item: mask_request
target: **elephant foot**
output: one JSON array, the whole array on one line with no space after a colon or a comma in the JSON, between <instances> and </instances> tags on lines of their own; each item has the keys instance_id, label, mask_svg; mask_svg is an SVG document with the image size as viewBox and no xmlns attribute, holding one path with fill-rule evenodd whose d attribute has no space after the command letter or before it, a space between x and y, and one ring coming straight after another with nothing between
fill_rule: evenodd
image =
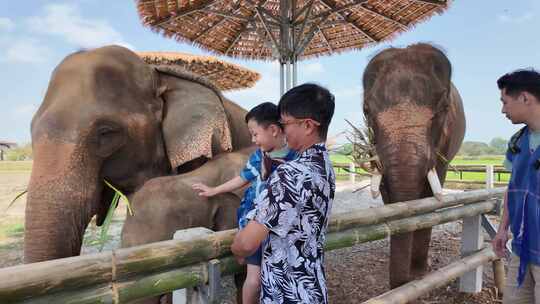
<instances>
[{"instance_id":1,"label":"elephant foot","mask_svg":"<svg viewBox=\"0 0 540 304\"><path fill-rule=\"evenodd\" d=\"M418 261L414 261L411 265L410 275L412 280L420 279L426 275L431 269L431 259L429 256L425 261L421 261L417 264Z\"/></svg>"},{"instance_id":2,"label":"elephant foot","mask_svg":"<svg viewBox=\"0 0 540 304\"><path fill-rule=\"evenodd\" d=\"M242 272L234 275L234 280L237 292L236 295L236 303L238 304L242 304L242 287L246 278L246 272Z\"/></svg>"}]
</instances>

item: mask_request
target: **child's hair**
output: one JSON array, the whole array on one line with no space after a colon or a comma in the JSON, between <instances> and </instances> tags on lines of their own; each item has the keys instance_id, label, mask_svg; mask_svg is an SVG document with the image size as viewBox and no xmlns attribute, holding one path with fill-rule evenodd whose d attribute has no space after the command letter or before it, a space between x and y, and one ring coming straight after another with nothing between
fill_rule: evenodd
<instances>
[{"instance_id":1,"label":"child's hair","mask_svg":"<svg viewBox=\"0 0 540 304\"><path fill-rule=\"evenodd\" d=\"M245 119L246 124L253 119L256 123L266 129L269 126L273 124L281 127L279 122L280 118L277 105L270 102L265 102L258 105L253 108L246 114Z\"/></svg>"}]
</instances>

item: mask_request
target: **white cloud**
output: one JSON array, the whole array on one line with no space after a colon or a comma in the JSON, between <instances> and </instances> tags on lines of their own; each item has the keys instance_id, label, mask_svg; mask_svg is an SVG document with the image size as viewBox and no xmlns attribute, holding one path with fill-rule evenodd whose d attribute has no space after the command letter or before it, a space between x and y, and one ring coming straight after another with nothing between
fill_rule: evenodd
<instances>
[{"instance_id":1,"label":"white cloud","mask_svg":"<svg viewBox=\"0 0 540 304\"><path fill-rule=\"evenodd\" d=\"M313 63L309 63L304 65L303 68L303 72L308 75L319 74L323 72L324 70L323 66L321 63L315 62Z\"/></svg>"},{"instance_id":2,"label":"white cloud","mask_svg":"<svg viewBox=\"0 0 540 304\"><path fill-rule=\"evenodd\" d=\"M13 110L13 113L15 117L32 117L35 112L37 111L38 107L37 105L33 104L24 104L16 106Z\"/></svg>"},{"instance_id":3,"label":"white cloud","mask_svg":"<svg viewBox=\"0 0 540 304\"><path fill-rule=\"evenodd\" d=\"M55 36L59 37L78 47L85 48L90 48L102 46L108 44L118 44L133 49L133 47L123 40L122 35L118 32L105 20L93 19L87 19L82 16L76 6L67 4L50 4L45 6L45 10L44 15L31 17L27 21L31 30L37 33Z\"/></svg>"},{"instance_id":4,"label":"white cloud","mask_svg":"<svg viewBox=\"0 0 540 304\"><path fill-rule=\"evenodd\" d=\"M51 55L51 51L46 47L40 44L36 39L28 38L21 38L23 39L18 39L5 46L5 51L3 60L8 62L17 63L32 63L43 62L47 60Z\"/></svg>"},{"instance_id":5,"label":"white cloud","mask_svg":"<svg viewBox=\"0 0 540 304\"><path fill-rule=\"evenodd\" d=\"M14 29L15 25L13 21L10 19L6 17L0 17L0 30L10 31L10 30Z\"/></svg>"},{"instance_id":6,"label":"white cloud","mask_svg":"<svg viewBox=\"0 0 540 304\"><path fill-rule=\"evenodd\" d=\"M334 93L336 100L345 99L356 99L360 102L361 101L362 93L362 86L360 85L356 85L358 86L353 86L349 87L341 88L334 90Z\"/></svg>"},{"instance_id":7,"label":"white cloud","mask_svg":"<svg viewBox=\"0 0 540 304\"><path fill-rule=\"evenodd\" d=\"M535 15L532 12L528 12L518 16L512 16L508 14L501 14L497 16L497 18L500 22L504 23L521 24L522 24L533 19Z\"/></svg>"}]
</instances>

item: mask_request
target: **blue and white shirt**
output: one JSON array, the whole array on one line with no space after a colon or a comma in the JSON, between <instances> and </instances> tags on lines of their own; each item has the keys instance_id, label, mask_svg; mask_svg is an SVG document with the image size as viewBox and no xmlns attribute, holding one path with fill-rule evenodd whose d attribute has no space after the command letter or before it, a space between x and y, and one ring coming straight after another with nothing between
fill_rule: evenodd
<instances>
[{"instance_id":1,"label":"blue and white shirt","mask_svg":"<svg viewBox=\"0 0 540 304\"><path fill-rule=\"evenodd\" d=\"M285 148L280 150L266 153L259 149L252 153L246 164L246 165L240 173L240 177L244 180L251 183L245 193L237 212L238 225L240 229L244 228L253 217L255 213L254 200L264 187L267 178L280 164L293 159L299 155L296 152L288 148Z\"/></svg>"},{"instance_id":2,"label":"blue and white shirt","mask_svg":"<svg viewBox=\"0 0 540 304\"><path fill-rule=\"evenodd\" d=\"M270 177L265 188L257 198L256 203L257 208L254 220L268 228L270 232L268 238L263 246L263 255L261 269L261 304L294 303L327 304L328 299L324 267L324 247L327 228L335 192L335 175L325 147L323 142L310 147L297 158L278 167Z\"/></svg>"}]
</instances>

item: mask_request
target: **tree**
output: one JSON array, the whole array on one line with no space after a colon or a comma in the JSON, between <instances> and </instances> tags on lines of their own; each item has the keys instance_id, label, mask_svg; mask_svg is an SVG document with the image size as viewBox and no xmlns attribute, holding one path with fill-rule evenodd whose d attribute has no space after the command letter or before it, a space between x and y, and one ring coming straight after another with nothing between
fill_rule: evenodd
<instances>
[{"instance_id":1,"label":"tree","mask_svg":"<svg viewBox=\"0 0 540 304\"><path fill-rule=\"evenodd\" d=\"M508 142L506 139L499 137L495 137L490 141L489 146L494 149L495 154L505 154L507 148Z\"/></svg>"},{"instance_id":2,"label":"tree","mask_svg":"<svg viewBox=\"0 0 540 304\"><path fill-rule=\"evenodd\" d=\"M6 153L6 159L9 160L14 161L27 160L31 160L33 156L32 153L32 147L30 143L27 143L16 148L8 150Z\"/></svg>"}]
</instances>

